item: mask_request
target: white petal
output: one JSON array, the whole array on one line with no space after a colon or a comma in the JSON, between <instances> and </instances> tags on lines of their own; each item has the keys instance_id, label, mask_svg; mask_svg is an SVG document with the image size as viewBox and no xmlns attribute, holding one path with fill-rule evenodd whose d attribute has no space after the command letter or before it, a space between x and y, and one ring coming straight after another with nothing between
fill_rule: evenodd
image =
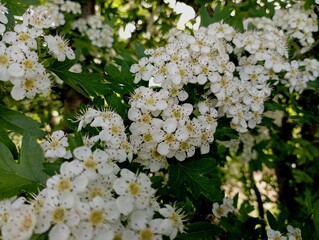
<instances>
[{"instance_id":1,"label":"white petal","mask_svg":"<svg viewBox=\"0 0 319 240\"><path fill-rule=\"evenodd\" d=\"M166 156L169 152L169 146L165 143L163 142L159 144L157 148L158 153L162 155L162 156Z\"/></svg>"},{"instance_id":2,"label":"white petal","mask_svg":"<svg viewBox=\"0 0 319 240\"><path fill-rule=\"evenodd\" d=\"M49 240L58 240L56 239L63 240L68 240L70 235L70 230L68 226L66 224L62 223L54 226L53 227L50 231L49 234Z\"/></svg>"},{"instance_id":3,"label":"white petal","mask_svg":"<svg viewBox=\"0 0 319 240\"><path fill-rule=\"evenodd\" d=\"M92 154L92 152L90 148L85 146L80 146L82 147L76 147L78 148L74 149L73 153L75 157L81 160L87 160Z\"/></svg>"},{"instance_id":4,"label":"white petal","mask_svg":"<svg viewBox=\"0 0 319 240\"><path fill-rule=\"evenodd\" d=\"M21 64L15 63L14 63L10 65L8 69L9 74L13 76L14 77L21 77L23 76L25 72Z\"/></svg>"},{"instance_id":5,"label":"white petal","mask_svg":"<svg viewBox=\"0 0 319 240\"><path fill-rule=\"evenodd\" d=\"M139 211L134 211L131 215L131 220L130 224L132 229L135 230L139 230L145 228L147 223L148 223L148 217L144 211L141 211L137 210Z\"/></svg>"},{"instance_id":6,"label":"white petal","mask_svg":"<svg viewBox=\"0 0 319 240\"><path fill-rule=\"evenodd\" d=\"M116 205L118 209L122 214L126 215L130 214L133 210L134 208L133 201L134 201L131 197L127 196L121 196L116 199Z\"/></svg>"},{"instance_id":7,"label":"white petal","mask_svg":"<svg viewBox=\"0 0 319 240\"><path fill-rule=\"evenodd\" d=\"M12 89L11 94L12 98L18 101L21 100L25 98L26 91L22 88L20 86L14 85Z\"/></svg>"},{"instance_id":8,"label":"white petal","mask_svg":"<svg viewBox=\"0 0 319 240\"><path fill-rule=\"evenodd\" d=\"M163 127L163 128L166 132L171 133L175 131L177 127L178 123L178 121L174 118L169 118L164 122Z\"/></svg>"},{"instance_id":9,"label":"white petal","mask_svg":"<svg viewBox=\"0 0 319 240\"><path fill-rule=\"evenodd\" d=\"M74 178L73 182L76 192L83 192L86 188L88 184L88 180L85 176L81 175L79 176L75 178Z\"/></svg>"}]
</instances>

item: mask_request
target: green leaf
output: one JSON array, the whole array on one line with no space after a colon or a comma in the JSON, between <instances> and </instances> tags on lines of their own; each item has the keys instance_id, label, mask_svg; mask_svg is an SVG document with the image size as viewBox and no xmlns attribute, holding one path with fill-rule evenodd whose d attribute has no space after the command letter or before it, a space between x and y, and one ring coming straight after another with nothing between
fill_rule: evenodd
<instances>
[{"instance_id":1,"label":"green leaf","mask_svg":"<svg viewBox=\"0 0 319 240\"><path fill-rule=\"evenodd\" d=\"M220 190L220 180L217 174L216 166L216 162L211 158L200 157L202 158L185 162L171 165L175 173L172 172L172 168L170 171L170 176L169 185L174 184L178 186L184 185L184 187L187 187L195 199L197 199L202 195L204 196L212 202L221 200L222 196Z\"/></svg>"},{"instance_id":2,"label":"green leaf","mask_svg":"<svg viewBox=\"0 0 319 240\"><path fill-rule=\"evenodd\" d=\"M84 96L88 98L91 96L98 96L98 94L105 95L109 94L111 92L110 91L107 85L102 83L103 76L99 74L93 73L75 73L64 70L56 69L54 69L50 67L49 69L54 73L62 80L69 85L75 90L77 91Z\"/></svg>"},{"instance_id":3,"label":"green leaf","mask_svg":"<svg viewBox=\"0 0 319 240\"><path fill-rule=\"evenodd\" d=\"M69 145L69 149L70 149L72 153L75 148L76 148L84 145L83 140L82 134L79 132L75 132L75 133L71 135L67 135L67 137Z\"/></svg>"},{"instance_id":4,"label":"green leaf","mask_svg":"<svg viewBox=\"0 0 319 240\"><path fill-rule=\"evenodd\" d=\"M268 222L271 229L277 230L278 228L278 224L276 219L270 211L268 210L266 213Z\"/></svg>"},{"instance_id":5,"label":"green leaf","mask_svg":"<svg viewBox=\"0 0 319 240\"><path fill-rule=\"evenodd\" d=\"M316 229L316 233L319 234L319 200L318 200L314 203L313 212L313 216L314 228Z\"/></svg>"},{"instance_id":6,"label":"green leaf","mask_svg":"<svg viewBox=\"0 0 319 240\"><path fill-rule=\"evenodd\" d=\"M46 179L46 175L43 170L42 164L44 160L42 151L40 147L37 143L35 137L31 135L25 135L23 138L21 151L20 155L20 159L19 163L16 162L8 148L2 143L0 141L0 194L1 192L0 199L11 197L23 191L34 191L38 188L40 184L45 184Z\"/></svg>"},{"instance_id":7,"label":"green leaf","mask_svg":"<svg viewBox=\"0 0 319 240\"><path fill-rule=\"evenodd\" d=\"M292 169L292 172L296 182L299 183L307 183L312 184L314 179L310 176L304 171L297 169Z\"/></svg>"},{"instance_id":8,"label":"green leaf","mask_svg":"<svg viewBox=\"0 0 319 240\"><path fill-rule=\"evenodd\" d=\"M22 16L25 11L31 6L29 5L37 5L39 4L39 0L14 0L16 1L10 0L2 1L2 3L10 10L8 11L12 11L13 14L18 16Z\"/></svg>"},{"instance_id":9,"label":"green leaf","mask_svg":"<svg viewBox=\"0 0 319 240\"><path fill-rule=\"evenodd\" d=\"M13 142L9 137L5 129L0 126L0 142L1 142L6 145L13 155L17 160L18 157L18 152L16 146Z\"/></svg>"},{"instance_id":10,"label":"green leaf","mask_svg":"<svg viewBox=\"0 0 319 240\"><path fill-rule=\"evenodd\" d=\"M136 53L139 58L142 58L146 56L146 53L145 55L143 46L138 43L139 42L134 42L134 45Z\"/></svg>"},{"instance_id":11,"label":"green leaf","mask_svg":"<svg viewBox=\"0 0 319 240\"><path fill-rule=\"evenodd\" d=\"M207 27L212 23L214 22L213 18L210 16L205 6L202 6L199 10L200 17L201 21L200 19L200 25L206 27Z\"/></svg>"},{"instance_id":12,"label":"green leaf","mask_svg":"<svg viewBox=\"0 0 319 240\"><path fill-rule=\"evenodd\" d=\"M44 170L43 171L50 176L56 175L56 174L60 172L60 170L61 162L57 161L55 162L47 162L43 163Z\"/></svg>"},{"instance_id":13,"label":"green leaf","mask_svg":"<svg viewBox=\"0 0 319 240\"><path fill-rule=\"evenodd\" d=\"M15 196L19 194L24 191L35 191L37 188L37 184L27 179L17 175L11 172L4 171L4 170L0 168L0 200L1 200Z\"/></svg>"},{"instance_id":14,"label":"green leaf","mask_svg":"<svg viewBox=\"0 0 319 240\"><path fill-rule=\"evenodd\" d=\"M17 172L18 174L27 178L33 181L45 184L46 180L46 175L43 170L43 165L42 165L44 161L43 152L40 146L37 142L35 137L31 135L25 135L23 138L21 151L20 156L20 164L18 165Z\"/></svg>"},{"instance_id":15,"label":"green leaf","mask_svg":"<svg viewBox=\"0 0 319 240\"><path fill-rule=\"evenodd\" d=\"M46 179L46 175L44 174L42 164L44 161L43 155L41 147L37 143L35 137L30 135L25 135L23 138L21 150L19 164L14 160L12 155L8 149L4 144L0 143L0 168L8 172L14 173L20 176L35 182L39 182L44 184Z\"/></svg>"},{"instance_id":16,"label":"green leaf","mask_svg":"<svg viewBox=\"0 0 319 240\"><path fill-rule=\"evenodd\" d=\"M201 21L200 25L206 27L212 23L216 22L223 21L227 20L232 15L230 15L232 11L232 6L229 4L226 5L222 7L222 4L220 0L214 10L213 16L211 17L208 12L205 6L202 6L199 11L200 17L201 17Z\"/></svg>"},{"instance_id":17,"label":"green leaf","mask_svg":"<svg viewBox=\"0 0 319 240\"><path fill-rule=\"evenodd\" d=\"M207 222L197 222L187 226L187 228L186 233L178 235L176 239L179 240L192 240L209 239L213 239L213 236L219 236L217 235L221 234L221 230L218 226L211 224Z\"/></svg>"},{"instance_id":18,"label":"green leaf","mask_svg":"<svg viewBox=\"0 0 319 240\"><path fill-rule=\"evenodd\" d=\"M77 49L73 52L75 52L75 59L71 60L67 59L65 61L61 62L56 60L57 61L54 61L50 67L52 69L63 71L68 71L73 65L77 63L81 55L82 51L79 49Z\"/></svg>"},{"instance_id":19,"label":"green leaf","mask_svg":"<svg viewBox=\"0 0 319 240\"><path fill-rule=\"evenodd\" d=\"M105 98L107 102L109 107L113 110L114 110L121 116L124 121L127 119L127 115L128 105L124 103L122 98L118 95L116 93L112 93L111 95L106 96L106 98Z\"/></svg>"},{"instance_id":20,"label":"green leaf","mask_svg":"<svg viewBox=\"0 0 319 240\"><path fill-rule=\"evenodd\" d=\"M304 8L307 10L309 10L315 2L315 0L305 0L304 4Z\"/></svg>"},{"instance_id":21,"label":"green leaf","mask_svg":"<svg viewBox=\"0 0 319 240\"><path fill-rule=\"evenodd\" d=\"M38 137L41 137L45 135L44 131L40 130L39 125L40 127L40 124L34 120L30 118L19 112L9 109L4 106L0 104L0 126L6 129L11 130L22 135L27 134L31 134Z\"/></svg>"}]
</instances>

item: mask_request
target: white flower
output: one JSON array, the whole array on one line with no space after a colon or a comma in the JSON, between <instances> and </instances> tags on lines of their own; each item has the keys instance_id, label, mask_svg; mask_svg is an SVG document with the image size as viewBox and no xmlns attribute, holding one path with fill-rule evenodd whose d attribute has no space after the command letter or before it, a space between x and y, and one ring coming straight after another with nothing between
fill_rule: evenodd
<instances>
[{"instance_id":1,"label":"white flower","mask_svg":"<svg viewBox=\"0 0 319 240\"><path fill-rule=\"evenodd\" d=\"M4 43L2 42L0 42L0 80L3 81L8 81L10 77L8 70L10 63L10 57L8 56L7 49Z\"/></svg>"},{"instance_id":2,"label":"white flower","mask_svg":"<svg viewBox=\"0 0 319 240\"><path fill-rule=\"evenodd\" d=\"M29 24L38 29L48 28L52 26L53 22L51 15L48 13L47 9L43 6L39 6L34 8L29 8L23 15L23 21L24 25L28 25Z\"/></svg>"},{"instance_id":3,"label":"white flower","mask_svg":"<svg viewBox=\"0 0 319 240\"><path fill-rule=\"evenodd\" d=\"M298 228L294 228L290 225L288 225L287 228L288 234L287 232L288 240L302 240L301 230Z\"/></svg>"},{"instance_id":4,"label":"white flower","mask_svg":"<svg viewBox=\"0 0 319 240\"><path fill-rule=\"evenodd\" d=\"M286 236L282 236L282 234L278 231L271 229L267 229L267 234L268 240L287 240L287 237Z\"/></svg>"},{"instance_id":5,"label":"white flower","mask_svg":"<svg viewBox=\"0 0 319 240\"><path fill-rule=\"evenodd\" d=\"M113 172L117 172L118 166L114 163L108 159L108 154L100 149L96 149L93 153L92 151L89 147L83 146L82 147L78 147L74 149L73 153L76 158L80 160L80 162L83 166L84 171L83 174L88 177L89 180L96 179L98 176L98 174L103 175L107 175Z\"/></svg>"},{"instance_id":6,"label":"white flower","mask_svg":"<svg viewBox=\"0 0 319 240\"><path fill-rule=\"evenodd\" d=\"M79 131L88 124L91 123L94 118L95 117L99 115L99 112L93 108L89 107L82 109L77 113L76 113L74 117L76 118L75 122L79 122L78 124L78 128L77 130Z\"/></svg>"},{"instance_id":7,"label":"white flower","mask_svg":"<svg viewBox=\"0 0 319 240\"><path fill-rule=\"evenodd\" d=\"M135 74L135 78L133 82L138 83L141 79L147 81L151 79L151 74L153 70L154 66L150 64L149 65L149 60L145 57L139 60L138 64L134 64L130 67L130 71Z\"/></svg>"},{"instance_id":8,"label":"white flower","mask_svg":"<svg viewBox=\"0 0 319 240\"><path fill-rule=\"evenodd\" d=\"M138 209L144 209L150 204L150 200L154 193L154 189L151 188L151 182L148 176L143 173L136 175L132 172L126 169L121 169L121 177L115 180L113 187L115 191L119 196L116 200L117 207L122 214L126 215L130 214L133 210Z\"/></svg>"},{"instance_id":9,"label":"white flower","mask_svg":"<svg viewBox=\"0 0 319 240\"><path fill-rule=\"evenodd\" d=\"M69 59L73 59L75 58L75 54L72 49L68 46L68 41L59 36L55 36L47 35L49 36L45 36L44 38L48 45L49 50L58 61L64 61L66 57Z\"/></svg>"},{"instance_id":10,"label":"white flower","mask_svg":"<svg viewBox=\"0 0 319 240\"><path fill-rule=\"evenodd\" d=\"M177 235L178 232L183 233L184 231L184 227L183 223L185 215L181 212L181 209L176 210L175 208L167 204L166 203L165 208L163 208L159 209L159 213L165 218L161 224L159 228L164 229L164 234L170 237L170 239L174 239Z\"/></svg>"},{"instance_id":11,"label":"white flower","mask_svg":"<svg viewBox=\"0 0 319 240\"><path fill-rule=\"evenodd\" d=\"M68 147L68 143L67 138L65 134L62 130L59 130L54 132L49 136L48 136L46 141L41 142L40 144L44 152L44 155L45 157L54 159L64 157L68 154L68 151L65 149Z\"/></svg>"},{"instance_id":12,"label":"white flower","mask_svg":"<svg viewBox=\"0 0 319 240\"><path fill-rule=\"evenodd\" d=\"M225 208L223 204L220 205L219 203L213 203L212 213L213 213L215 217L219 219L219 218L227 216L228 212L226 208Z\"/></svg>"},{"instance_id":13,"label":"white flower","mask_svg":"<svg viewBox=\"0 0 319 240\"><path fill-rule=\"evenodd\" d=\"M0 34L4 33L5 31L5 24L9 23L8 22L8 20L5 14L6 14L8 9L1 3L0 4Z\"/></svg>"},{"instance_id":14,"label":"white flower","mask_svg":"<svg viewBox=\"0 0 319 240\"><path fill-rule=\"evenodd\" d=\"M48 75L46 74L42 75L38 74L34 74L24 78L23 77L19 78L12 78L11 81L14 85L12 89L11 94L12 98L16 100L21 100L25 98L33 99L36 95L37 94L44 94L46 95L50 89L51 83Z\"/></svg>"},{"instance_id":15,"label":"white flower","mask_svg":"<svg viewBox=\"0 0 319 240\"><path fill-rule=\"evenodd\" d=\"M25 199L21 198L14 201L8 209L6 218L6 222L2 226L1 230L3 239L8 239L25 240L30 239L34 229L36 222L36 216L32 205L26 204L24 203Z\"/></svg>"},{"instance_id":16,"label":"white flower","mask_svg":"<svg viewBox=\"0 0 319 240\"><path fill-rule=\"evenodd\" d=\"M78 212L73 208L73 204L71 204L63 198L55 198L49 201L46 201L45 205L42 207L40 212L37 217L37 221L34 233L45 233L49 228L49 240L59 239L63 239L67 240L70 235L72 227L76 226L80 220L80 216Z\"/></svg>"},{"instance_id":17,"label":"white flower","mask_svg":"<svg viewBox=\"0 0 319 240\"><path fill-rule=\"evenodd\" d=\"M31 28L23 24L17 24L14 28L14 32L6 32L3 37L3 41L10 44L17 44L21 43L26 45L30 48L32 49L36 49L37 47L37 43L36 38L40 36L41 35L41 31L39 29Z\"/></svg>"}]
</instances>

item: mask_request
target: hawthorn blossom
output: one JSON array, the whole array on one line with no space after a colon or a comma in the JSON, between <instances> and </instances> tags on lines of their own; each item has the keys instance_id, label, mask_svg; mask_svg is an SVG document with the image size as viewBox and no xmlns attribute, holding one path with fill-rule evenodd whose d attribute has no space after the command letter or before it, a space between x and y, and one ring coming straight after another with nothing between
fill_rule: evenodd
<instances>
[{"instance_id":1,"label":"hawthorn blossom","mask_svg":"<svg viewBox=\"0 0 319 240\"><path fill-rule=\"evenodd\" d=\"M113 187L114 191L120 196L116 200L116 204L119 210L122 214L127 215L136 209L145 209L149 204L151 198L155 191L151 187L151 182L148 176L143 173L140 173L137 175L127 169L121 169L121 177L115 180Z\"/></svg>"},{"instance_id":2,"label":"hawthorn blossom","mask_svg":"<svg viewBox=\"0 0 319 240\"><path fill-rule=\"evenodd\" d=\"M8 208L5 224L4 222L1 228L1 231L3 239L8 239L25 240L30 239L34 230L36 223L36 217L33 206L25 203L25 198L17 198Z\"/></svg>"},{"instance_id":3,"label":"hawthorn blossom","mask_svg":"<svg viewBox=\"0 0 319 240\"><path fill-rule=\"evenodd\" d=\"M70 153L67 149L68 145L68 143L67 138L65 134L62 130L57 130L59 131L54 131L51 135L46 138L48 139L40 143L40 145L42 148L44 152L44 156L47 158L54 160L63 157L68 158Z\"/></svg>"},{"instance_id":4,"label":"hawthorn blossom","mask_svg":"<svg viewBox=\"0 0 319 240\"><path fill-rule=\"evenodd\" d=\"M58 36L56 36L48 35L44 37L45 41L47 42L50 53L59 61L63 61L67 58L72 60L73 59L75 58L75 54L73 50L68 45L68 41L63 39L62 37Z\"/></svg>"},{"instance_id":5,"label":"hawthorn blossom","mask_svg":"<svg viewBox=\"0 0 319 240\"><path fill-rule=\"evenodd\" d=\"M6 14L8 10L1 2L0 4L0 34L4 33L6 29L5 24L9 23L8 22L8 20L5 14Z\"/></svg>"}]
</instances>

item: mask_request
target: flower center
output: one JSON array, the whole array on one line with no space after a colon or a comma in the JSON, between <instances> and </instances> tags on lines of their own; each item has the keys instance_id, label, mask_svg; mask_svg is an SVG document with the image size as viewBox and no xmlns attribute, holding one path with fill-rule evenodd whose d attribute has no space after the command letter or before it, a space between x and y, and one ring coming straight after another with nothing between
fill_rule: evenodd
<instances>
[{"instance_id":1,"label":"flower center","mask_svg":"<svg viewBox=\"0 0 319 240\"><path fill-rule=\"evenodd\" d=\"M72 186L72 184L70 180L68 179L62 179L57 183L56 188L59 192L63 192L67 190L70 190Z\"/></svg>"},{"instance_id":2,"label":"flower center","mask_svg":"<svg viewBox=\"0 0 319 240\"><path fill-rule=\"evenodd\" d=\"M23 63L23 64L26 70L27 69L33 69L34 65L34 62L32 60L28 59L26 59Z\"/></svg>"},{"instance_id":3,"label":"flower center","mask_svg":"<svg viewBox=\"0 0 319 240\"><path fill-rule=\"evenodd\" d=\"M103 222L104 220L104 215L103 211L97 209L93 209L95 210L92 210L89 217L89 221L90 221L92 225L97 225Z\"/></svg>"},{"instance_id":4,"label":"flower center","mask_svg":"<svg viewBox=\"0 0 319 240\"><path fill-rule=\"evenodd\" d=\"M31 90L35 88L35 80L31 79L26 79L24 83L24 86L26 90Z\"/></svg>"},{"instance_id":5,"label":"flower center","mask_svg":"<svg viewBox=\"0 0 319 240\"><path fill-rule=\"evenodd\" d=\"M57 140L50 142L49 147L50 145L50 148L54 149L58 147L59 147L60 143L58 140Z\"/></svg>"},{"instance_id":6,"label":"flower center","mask_svg":"<svg viewBox=\"0 0 319 240\"><path fill-rule=\"evenodd\" d=\"M97 161L94 160L92 156L90 156L86 161L85 159L84 166L86 169L92 169L94 170L97 169Z\"/></svg>"},{"instance_id":7,"label":"flower center","mask_svg":"<svg viewBox=\"0 0 319 240\"><path fill-rule=\"evenodd\" d=\"M146 123L151 123L152 117L150 116L151 115L146 113L142 115L141 118L141 122Z\"/></svg>"},{"instance_id":8,"label":"flower center","mask_svg":"<svg viewBox=\"0 0 319 240\"><path fill-rule=\"evenodd\" d=\"M116 235L115 233L115 237L114 235L113 240L122 240L122 236L121 235L117 233Z\"/></svg>"},{"instance_id":9,"label":"flower center","mask_svg":"<svg viewBox=\"0 0 319 240\"><path fill-rule=\"evenodd\" d=\"M9 58L5 55L0 55L0 65L5 66L7 66L9 62Z\"/></svg>"},{"instance_id":10,"label":"flower center","mask_svg":"<svg viewBox=\"0 0 319 240\"><path fill-rule=\"evenodd\" d=\"M152 230L148 228L141 230L139 234L140 236L140 240L152 240L154 235Z\"/></svg>"},{"instance_id":11,"label":"flower center","mask_svg":"<svg viewBox=\"0 0 319 240\"><path fill-rule=\"evenodd\" d=\"M149 133L144 134L143 138L144 142L149 142L153 140L152 134L148 132Z\"/></svg>"},{"instance_id":12,"label":"flower center","mask_svg":"<svg viewBox=\"0 0 319 240\"><path fill-rule=\"evenodd\" d=\"M92 189L89 194L89 198L92 199L93 199L98 196L101 197L103 197L103 193L102 192L99 188L96 187Z\"/></svg>"},{"instance_id":13,"label":"flower center","mask_svg":"<svg viewBox=\"0 0 319 240\"><path fill-rule=\"evenodd\" d=\"M112 135L118 135L120 132L120 127L116 125L112 125L111 130Z\"/></svg>"},{"instance_id":14,"label":"flower center","mask_svg":"<svg viewBox=\"0 0 319 240\"><path fill-rule=\"evenodd\" d=\"M24 218L22 222L21 227L22 232L28 232L33 226L33 222L34 224L33 218L31 216L27 216L29 217Z\"/></svg>"},{"instance_id":15,"label":"flower center","mask_svg":"<svg viewBox=\"0 0 319 240\"><path fill-rule=\"evenodd\" d=\"M140 183L134 182L130 182L128 188L129 192L134 196L137 196L140 192Z\"/></svg>"},{"instance_id":16,"label":"flower center","mask_svg":"<svg viewBox=\"0 0 319 240\"><path fill-rule=\"evenodd\" d=\"M180 149L185 151L188 150L190 145L188 144L190 143L183 141L185 142L181 142L180 145Z\"/></svg>"},{"instance_id":17,"label":"flower center","mask_svg":"<svg viewBox=\"0 0 319 240\"><path fill-rule=\"evenodd\" d=\"M26 32L21 32L18 36L17 38L19 38L17 39L23 42L25 42L30 39L30 35Z\"/></svg>"},{"instance_id":18,"label":"flower center","mask_svg":"<svg viewBox=\"0 0 319 240\"><path fill-rule=\"evenodd\" d=\"M67 215L66 210L66 209L59 207L57 207L52 213L52 221L55 223L60 223L66 220Z\"/></svg>"},{"instance_id":19,"label":"flower center","mask_svg":"<svg viewBox=\"0 0 319 240\"><path fill-rule=\"evenodd\" d=\"M182 114L181 110L177 109L175 110L173 110L172 114L174 118L178 119L182 118Z\"/></svg>"},{"instance_id":20,"label":"flower center","mask_svg":"<svg viewBox=\"0 0 319 240\"><path fill-rule=\"evenodd\" d=\"M171 133L167 133L165 136L165 142L169 144L170 144L174 143L175 139L175 136Z\"/></svg>"}]
</instances>

